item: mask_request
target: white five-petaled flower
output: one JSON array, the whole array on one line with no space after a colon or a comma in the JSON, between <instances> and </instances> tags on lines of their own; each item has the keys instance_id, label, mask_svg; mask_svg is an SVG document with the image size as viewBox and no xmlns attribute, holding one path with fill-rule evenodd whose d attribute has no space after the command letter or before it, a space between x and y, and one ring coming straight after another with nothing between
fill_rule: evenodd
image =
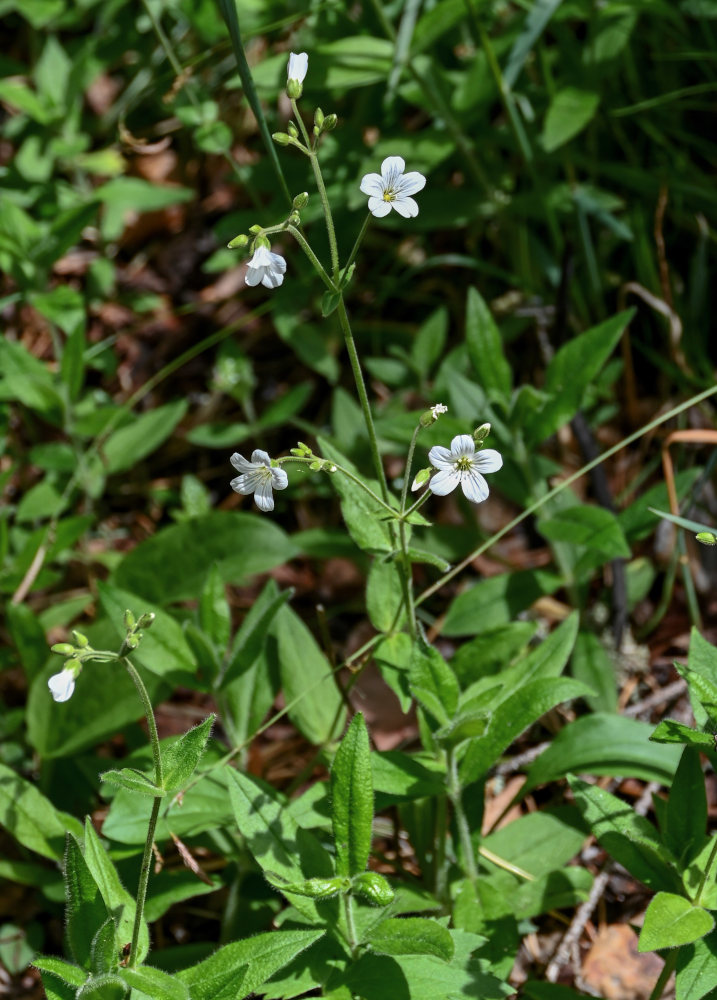
<instances>
[{"instance_id":1,"label":"white five-petaled flower","mask_svg":"<svg viewBox=\"0 0 717 1000\"><path fill-rule=\"evenodd\" d=\"M422 190L426 182L425 176L416 171L405 173L405 162L401 156L391 156L383 160L381 167L381 174L373 173L365 174L361 181L360 190L369 196L368 209L376 217L385 217L393 207L404 218L416 217L419 211L418 204L411 196Z\"/></svg>"},{"instance_id":2,"label":"white five-petaled flower","mask_svg":"<svg viewBox=\"0 0 717 1000\"><path fill-rule=\"evenodd\" d=\"M50 677L48 681L48 687L54 701L59 703L68 701L71 697L74 691L75 685L75 672L69 668L65 668L60 672Z\"/></svg>"},{"instance_id":3,"label":"white five-petaled flower","mask_svg":"<svg viewBox=\"0 0 717 1000\"><path fill-rule=\"evenodd\" d=\"M296 54L292 52L289 58L287 72L287 79L296 81L298 83L302 84L307 74L308 64L308 54L304 52Z\"/></svg>"},{"instance_id":4,"label":"white five-petaled flower","mask_svg":"<svg viewBox=\"0 0 717 1000\"><path fill-rule=\"evenodd\" d=\"M468 435L458 435L452 439L450 450L442 446L433 446L429 452L429 461L439 471L430 479L429 488L434 494L444 496L460 485L465 496L474 503L482 502L489 496L489 488L483 474L498 471L503 463L501 455L495 449L481 449L476 452L474 439Z\"/></svg>"},{"instance_id":5,"label":"white five-petaled flower","mask_svg":"<svg viewBox=\"0 0 717 1000\"><path fill-rule=\"evenodd\" d=\"M255 251L252 258L248 263L248 267L245 277L246 284L253 287L260 283L269 288L275 288L281 285L284 279L284 274L286 270L286 261L281 255L271 252L266 246L258 246Z\"/></svg>"},{"instance_id":6,"label":"white five-petaled flower","mask_svg":"<svg viewBox=\"0 0 717 1000\"><path fill-rule=\"evenodd\" d=\"M257 449L253 451L250 462L238 453L234 453L230 460L232 464L241 474L230 482L230 486L234 491L243 495L254 494L254 498L257 505L262 511L267 512L274 509L274 502L272 489L283 490L288 486L288 475L283 469L271 465L271 459L265 451Z\"/></svg>"}]
</instances>

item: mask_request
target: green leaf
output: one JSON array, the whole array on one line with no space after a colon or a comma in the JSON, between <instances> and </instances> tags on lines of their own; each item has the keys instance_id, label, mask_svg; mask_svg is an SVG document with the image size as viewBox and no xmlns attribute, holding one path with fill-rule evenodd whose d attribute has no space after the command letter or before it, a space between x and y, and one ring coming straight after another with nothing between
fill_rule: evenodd
<instances>
[{"instance_id":1,"label":"green leaf","mask_svg":"<svg viewBox=\"0 0 717 1000\"><path fill-rule=\"evenodd\" d=\"M448 310L444 307L440 307L425 320L417 330L411 346L410 356L414 366L420 373L422 378L427 378L431 370L442 355L448 331Z\"/></svg>"},{"instance_id":2,"label":"green leaf","mask_svg":"<svg viewBox=\"0 0 717 1000\"><path fill-rule=\"evenodd\" d=\"M363 715L359 712L353 718L335 755L331 771L332 821L336 854L336 871L339 876L355 876L365 871L370 851L373 816L373 785L369 741Z\"/></svg>"},{"instance_id":3,"label":"green leaf","mask_svg":"<svg viewBox=\"0 0 717 1000\"><path fill-rule=\"evenodd\" d=\"M96 882L85 861L78 842L72 835L68 835L64 864L64 871L66 894L66 933L71 952L76 962L87 970L91 970L91 943L98 930L107 921L108 913Z\"/></svg>"},{"instance_id":4,"label":"green leaf","mask_svg":"<svg viewBox=\"0 0 717 1000\"><path fill-rule=\"evenodd\" d=\"M636 878L655 890L681 890L682 884L669 851L661 842L655 828L643 817L635 813L632 807L607 791L570 776L568 780L576 802L593 833L605 849Z\"/></svg>"},{"instance_id":5,"label":"green leaf","mask_svg":"<svg viewBox=\"0 0 717 1000\"><path fill-rule=\"evenodd\" d=\"M713 751L717 749L714 735L697 731L675 720L667 719L659 723L649 738L652 742L682 744L706 751L707 750Z\"/></svg>"},{"instance_id":6,"label":"green leaf","mask_svg":"<svg viewBox=\"0 0 717 1000\"><path fill-rule=\"evenodd\" d=\"M414 799L432 797L442 794L445 790L444 771L440 764L431 757L420 758L400 751L386 751L371 754L374 792L376 796L376 811L381 811L390 805Z\"/></svg>"},{"instance_id":7,"label":"green leaf","mask_svg":"<svg viewBox=\"0 0 717 1000\"><path fill-rule=\"evenodd\" d=\"M124 788L134 792L154 797L163 797L166 793L164 789L157 786L151 778L139 770L132 768L124 768L105 772L100 775L101 780L113 785Z\"/></svg>"},{"instance_id":8,"label":"green leaf","mask_svg":"<svg viewBox=\"0 0 717 1000\"><path fill-rule=\"evenodd\" d=\"M587 91L571 86L567 86L557 92L552 99L546 115L541 138L543 147L547 153L553 152L578 134L591 122L597 111L600 100L599 95L592 91Z\"/></svg>"},{"instance_id":9,"label":"green leaf","mask_svg":"<svg viewBox=\"0 0 717 1000\"><path fill-rule=\"evenodd\" d=\"M687 680L691 701L698 704L702 710L701 715L706 715L708 721L712 726L717 725L717 684L708 678L692 670L687 666L675 662L675 667L680 675ZM698 712L694 711L696 720Z\"/></svg>"},{"instance_id":10,"label":"green leaf","mask_svg":"<svg viewBox=\"0 0 717 1000\"><path fill-rule=\"evenodd\" d=\"M369 572L366 591L366 605L370 621L378 631L387 632L399 625L404 615L398 615L401 606L403 593L399 568L395 560L383 560L377 557L372 563Z\"/></svg>"},{"instance_id":11,"label":"green leaf","mask_svg":"<svg viewBox=\"0 0 717 1000\"><path fill-rule=\"evenodd\" d=\"M204 753L215 718L214 713L201 723L191 729L183 735L163 753L163 786L167 791L183 787L194 773Z\"/></svg>"},{"instance_id":12,"label":"green leaf","mask_svg":"<svg viewBox=\"0 0 717 1000\"><path fill-rule=\"evenodd\" d=\"M77 987L81 986L87 978L87 974L82 969L77 966L58 958L50 956L37 956L31 964L40 970L58 978L69 985Z\"/></svg>"},{"instance_id":13,"label":"green leaf","mask_svg":"<svg viewBox=\"0 0 717 1000\"><path fill-rule=\"evenodd\" d=\"M110 973L90 977L76 993L76 1000L123 1000L127 995L127 986L118 975Z\"/></svg>"},{"instance_id":14,"label":"green leaf","mask_svg":"<svg viewBox=\"0 0 717 1000\"><path fill-rule=\"evenodd\" d=\"M175 185L171 186L155 184L138 177L118 177L107 182L95 190L94 194L105 206L102 230L105 239L115 240L122 235L127 214L132 213L158 210L174 204L191 200L195 196L192 189Z\"/></svg>"},{"instance_id":15,"label":"green leaf","mask_svg":"<svg viewBox=\"0 0 717 1000\"><path fill-rule=\"evenodd\" d=\"M162 530L137 546L125 556L111 580L116 586L161 605L197 597L211 568L215 563L224 583L239 584L256 574L265 572L291 559L299 551L284 532L265 516L232 512L215 511L205 516L194 518Z\"/></svg>"},{"instance_id":16,"label":"green leaf","mask_svg":"<svg viewBox=\"0 0 717 1000\"><path fill-rule=\"evenodd\" d=\"M279 592L274 581L269 579L252 606L242 624L235 638L226 666L219 683L219 690L223 690L247 672L256 661L265 645L271 624L281 608L293 595L293 588Z\"/></svg>"},{"instance_id":17,"label":"green leaf","mask_svg":"<svg viewBox=\"0 0 717 1000\"><path fill-rule=\"evenodd\" d=\"M190 1000L190 993L188 987L176 977L153 967L145 966L121 969L119 975L129 986L141 991L153 1000Z\"/></svg>"},{"instance_id":18,"label":"green leaf","mask_svg":"<svg viewBox=\"0 0 717 1000\"><path fill-rule=\"evenodd\" d=\"M408 917L406 918L387 918L372 929L365 941L374 952L387 955L431 955L445 962L450 962L454 954L454 943L448 930L429 918Z\"/></svg>"},{"instance_id":19,"label":"green leaf","mask_svg":"<svg viewBox=\"0 0 717 1000\"><path fill-rule=\"evenodd\" d=\"M596 694L586 696L586 702L593 711L615 712L617 708L617 691L615 669L612 660L595 632L579 631L572 657L572 673L576 678L592 688Z\"/></svg>"},{"instance_id":20,"label":"green leaf","mask_svg":"<svg viewBox=\"0 0 717 1000\"><path fill-rule=\"evenodd\" d=\"M468 291L466 307L466 321L465 338L467 351L481 387L489 397L494 397L507 403L512 387L511 369L504 355L501 335L485 302L476 288L472 287Z\"/></svg>"},{"instance_id":21,"label":"green leaf","mask_svg":"<svg viewBox=\"0 0 717 1000\"><path fill-rule=\"evenodd\" d=\"M268 979L323 936L325 930L321 928L313 930L281 930L264 933L225 945L204 961L177 974L177 978L188 987L192 1000L233 1000L258 992Z\"/></svg>"},{"instance_id":22,"label":"green leaf","mask_svg":"<svg viewBox=\"0 0 717 1000\"><path fill-rule=\"evenodd\" d=\"M507 748L519 737L521 733L557 704L578 697L582 697L590 691L580 682L567 678L545 678L530 682L513 693L500 704L492 714L485 734L471 741L459 766L459 773L462 785L466 786L479 779L500 757Z\"/></svg>"},{"instance_id":23,"label":"green leaf","mask_svg":"<svg viewBox=\"0 0 717 1000\"><path fill-rule=\"evenodd\" d=\"M556 871L552 871L532 881L521 884L511 895L512 911L517 920L530 919L551 911L566 908L572 908L587 900L593 883L593 875L583 868L571 866Z\"/></svg>"},{"instance_id":24,"label":"green leaf","mask_svg":"<svg viewBox=\"0 0 717 1000\"><path fill-rule=\"evenodd\" d=\"M331 483L340 497L342 514L351 538L362 550L375 554L382 554L393 550L389 527L384 518L387 512L362 489L346 477L338 473L331 477ZM323 457L342 466L361 478L376 495L380 495L380 486L376 481L361 475L353 464L327 440L319 437L318 442Z\"/></svg>"},{"instance_id":25,"label":"green leaf","mask_svg":"<svg viewBox=\"0 0 717 1000\"><path fill-rule=\"evenodd\" d=\"M98 591L102 605L119 639L123 639L125 635L123 620L125 610L132 610L137 617L143 612L151 612L156 616L152 628L144 632L140 645L132 654L132 660L158 676L181 683L186 678L186 674L195 674L196 668L194 657L180 625L166 612L159 607L134 594L107 583L98 582ZM123 669L119 664L115 669Z\"/></svg>"},{"instance_id":26,"label":"green leaf","mask_svg":"<svg viewBox=\"0 0 717 1000\"><path fill-rule=\"evenodd\" d=\"M534 4L529 8L521 29L514 43L508 58L503 75L503 80L509 88L513 87L527 58L530 51L546 27L562 0L535 0Z\"/></svg>"},{"instance_id":27,"label":"green leaf","mask_svg":"<svg viewBox=\"0 0 717 1000\"><path fill-rule=\"evenodd\" d=\"M544 391L550 397L541 410L525 428L527 446L539 444L571 420L581 405L585 391L593 382L615 347L633 315L635 310L626 310L571 339L556 352L547 369Z\"/></svg>"},{"instance_id":28,"label":"green leaf","mask_svg":"<svg viewBox=\"0 0 717 1000\"><path fill-rule=\"evenodd\" d=\"M116 971L119 966L121 949L117 940L115 924L113 917L108 917L96 932L92 940L90 950L90 964L92 974L99 974Z\"/></svg>"},{"instance_id":29,"label":"green leaf","mask_svg":"<svg viewBox=\"0 0 717 1000\"><path fill-rule=\"evenodd\" d=\"M562 576L544 570L522 570L517 572L498 574L483 580L458 595L450 604L441 633L448 637L475 635L499 625L508 623L542 596L552 593L562 585Z\"/></svg>"},{"instance_id":30,"label":"green leaf","mask_svg":"<svg viewBox=\"0 0 717 1000\"><path fill-rule=\"evenodd\" d=\"M92 825L91 820L87 816L85 824L84 850L83 855L92 876L99 889L108 912L113 916L118 939L122 945L131 942L135 915L135 901L122 885L116 870ZM149 935L146 921L143 919L140 931L137 960L141 962L145 958L149 948Z\"/></svg>"},{"instance_id":31,"label":"green leaf","mask_svg":"<svg viewBox=\"0 0 717 1000\"><path fill-rule=\"evenodd\" d=\"M60 860L64 855L66 832L81 835L82 825L72 817L58 811L46 797L32 784L26 781L4 764L0 763L0 824L24 847L52 860Z\"/></svg>"},{"instance_id":32,"label":"green leaf","mask_svg":"<svg viewBox=\"0 0 717 1000\"><path fill-rule=\"evenodd\" d=\"M707 819L708 815L704 776L701 765L699 753L689 747L685 747L671 786L666 812L663 836L665 843L684 868L700 853L707 835Z\"/></svg>"},{"instance_id":33,"label":"green leaf","mask_svg":"<svg viewBox=\"0 0 717 1000\"><path fill-rule=\"evenodd\" d=\"M416 700L442 725L448 725L458 706L459 688L455 675L438 650L419 639L414 645L409 670L409 687Z\"/></svg>"},{"instance_id":34,"label":"green leaf","mask_svg":"<svg viewBox=\"0 0 717 1000\"><path fill-rule=\"evenodd\" d=\"M186 412L188 404L186 400L179 400L151 410L133 419L131 423L111 433L101 450L107 473L112 474L129 469L158 448L171 434Z\"/></svg>"},{"instance_id":35,"label":"green leaf","mask_svg":"<svg viewBox=\"0 0 717 1000\"><path fill-rule=\"evenodd\" d=\"M667 892L658 892L647 908L638 944L638 951L643 952L678 947L695 942L710 933L715 927L714 917L704 909L693 904L683 896Z\"/></svg>"},{"instance_id":36,"label":"green leaf","mask_svg":"<svg viewBox=\"0 0 717 1000\"><path fill-rule=\"evenodd\" d=\"M712 995L717 981L717 932L713 931L707 936L679 949L677 958L676 981L676 1000L700 1000L708 995Z\"/></svg>"},{"instance_id":37,"label":"green leaf","mask_svg":"<svg viewBox=\"0 0 717 1000\"><path fill-rule=\"evenodd\" d=\"M650 745L649 738L652 727L646 723L612 714L595 713L577 719L563 728L553 740L551 744L529 769L526 783L521 791L521 795L540 785L564 776L569 772L631 776L668 785L672 781L680 756L679 747L665 747L662 753L656 755L654 745Z\"/></svg>"},{"instance_id":38,"label":"green leaf","mask_svg":"<svg viewBox=\"0 0 717 1000\"><path fill-rule=\"evenodd\" d=\"M615 515L604 508L584 505L578 505L555 511L548 519L538 521L537 527L541 534L548 539L583 546L603 554L606 560L618 557L629 557L631 553Z\"/></svg>"},{"instance_id":39,"label":"green leaf","mask_svg":"<svg viewBox=\"0 0 717 1000\"><path fill-rule=\"evenodd\" d=\"M275 617L272 632L276 637L281 680L290 719L311 743L318 745L328 742L343 724L345 713L330 663L319 647L311 632L291 608L283 606Z\"/></svg>"},{"instance_id":40,"label":"green leaf","mask_svg":"<svg viewBox=\"0 0 717 1000\"><path fill-rule=\"evenodd\" d=\"M199 623L203 632L207 634L218 649L223 650L227 647L231 633L231 611L226 599L224 582L216 564L211 567L201 594L199 604Z\"/></svg>"}]
</instances>

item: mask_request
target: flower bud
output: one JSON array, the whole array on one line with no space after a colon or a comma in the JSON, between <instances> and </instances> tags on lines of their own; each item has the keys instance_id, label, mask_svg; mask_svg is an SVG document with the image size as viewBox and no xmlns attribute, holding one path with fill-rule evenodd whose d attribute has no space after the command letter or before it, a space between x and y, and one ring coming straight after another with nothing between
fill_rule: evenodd
<instances>
[{"instance_id":1,"label":"flower bud","mask_svg":"<svg viewBox=\"0 0 717 1000\"><path fill-rule=\"evenodd\" d=\"M76 630L72 630L72 636L76 646L80 648L85 648L89 646L89 641L87 637L82 633Z\"/></svg>"},{"instance_id":2,"label":"flower bud","mask_svg":"<svg viewBox=\"0 0 717 1000\"><path fill-rule=\"evenodd\" d=\"M133 629L136 624L136 620L134 615L131 610L127 609L124 613L123 619L124 627L129 630Z\"/></svg>"},{"instance_id":3,"label":"flower bud","mask_svg":"<svg viewBox=\"0 0 717 1000\"><path fill-rule=\"evenodd\" d=\"M289 216L287 221L289 225L296 226L300 225L300 215L296 212L292 212Z\"/></svg>"},{"instance_id":4,"label":"flower bud","mask_svg":"<svg viewBox=\"0 0 717 1000\"><path fill-rule=\"evenodd\" d=\"M699 542L704 544L712 546L717 544L717 535L710 531L705 531L697 533L696 538Z\"/></svg>"},{"instance_id":5,"label":"flower bud","mask_svg":"<svg viewBox=\"0 0 717 1000\"><path fill-rule=\"evenodd\" d=\"M272 134L272 139L278 144L282 146L287 146L291 143L291 138L288 134L281 132L276 132Z\"/></svg>"},{"instance_id":6,"label":"flower bud","mask_svg":"<svg viewBox=\"0 0 717 1000\"><path fill-rule=\"evenodd\" d=\"M414 492L421 488L429 480L434 469L430 467L420 470L415 477L411 487L411 491Z\"/></svg>"},{"instance_id":7,"label":"flower bud","mask_svg":"<svg viewBox=\"0 0 717 1000\"><path fill-rule=\"evenodd\" d=\"M303 87L301 82L295 79L289 79L287 83L287 93L289 97L294 100L298 100L302 95L303 91Z\"/></svg>"},{"instance_id":8,"label":"flower bud","mask_svg":"<svg viewBox=\"0 0 717 1000\"><path fill-rule=\"evenodd\" d=\"M147 629L151 627L154 622L156 617L154 613L143 613L140 617L137 624L138 628L142 628Z\"/></svg>"},{"instance_id":9,"label":"flower bud","mask_svg":"<svg viewBox=\"0 0 717 1000\"><path fill-rule=\"evenodd\" d=\"M366 872L354 878L352 888L354 893L359 895L374 905L385 906L393 901L395 893L383 875L375 872Z\"/></svg>"},{"instance_id":10,"label":"flower bud","mask_svg":"<svg viewBox=\"0 0 717 1000\"><path fill-rule=\"evenodd\" d=\"M323 124L323 131L331 131L336 127L338 119L336 114L332 113L325 117Z\"/></svg>"},{"instance_id":11,"label":"flower bud","mask_svg":"<svg viewBox=\"0 0 717 1000\"><path fill-rule=\"evenodd\" d=\"M298 129L293 121L289 121L287 126L287 130L289 135L291 139L298 139Z\"/></svg>"},{"instance_id":12,"label":"flower bud","mask_svg":"<svg viewBox=\"0 0 717 1000\"><path fill-rule=\"evenodd\" d=\"M254 250L262 246L269 249L271 245L269 240L266 236L262 235L258 235L255 239L254 244Z\"/></svg>"},{"instance_id":13,"label":"flower bud","mask_svg":"<svg viewBox=\"0 0 717 1000\"><path fill-rule=\"evenodd\" d=\"M321 129L324 122L325 117L321 108L316 108L314 115L314 123L317 128Z\"/></svg>"},{"instance_id":14,"label":"flower bud","mask_svg":"<svg viewBox=\"0 0 717 1000\"><path fill-rule=\"evenodd\" d=\"M139 638L135 635L128 635L125 640L125 646L131 650L135 650L139 645Z\"/></svg>"},{"instance_id":15,"label":"flower bud","mask_svg":"<svg viewBox=\"0 0 717 1000\"><path fill-rule=\"evenodd\" d=\"M292 209L299 211L304 208L308 204L309 196L307 192L302 192L294 197L292 205Z\"/></svg>"},{"instance_id":16,"label":"flower bud","mask_svg":"<svg viewBox=\"0 0 717 1000\"><path fill-rule=\"evenodd\" d=\"M257 224L253 224L249 229L249 233L255 236L262 232L262 227Z\"/></svg>"},{"instance_id":17,"label":"flower bud","mask_svg":"<svg viewBox=\"0 0 717 1000\"><path fill-rule=\"evenodd\" d=\"M72 644L65 642L60 642L51 646L51 651L60 655L67 656L73 656L75 652L75 648Z\"/></svg>"},{"instance_id":18,"label":"flower bud","mask_svg":"<svg viewBox=\"0 0 717 1000\"><path fill-rule=\"evenodd\" d=\"M237 248L243 248L247 246L249 242L249 237L245 234L240 234L234 238L227 244L228 248L232 249Z\"/></svg>"},{"instance_id":19,"label":"flower bud","mask_svg":"<svg viewBox=\"0 0 717 1000\"><path fill-rule=\"evenodd\" d=\"M489 434L491 429L491 423L484 423L473 431L473 438L477 447L481 447Z\"/></svg>"},{"instance_id":20,"label":"flower bud","mask_svg":"<svg viewBox=\"0 0 717 1000\"><path fill-rule=\"evenodd\" d=\"M74 656L66 660L63 665L64 670L72 671L75 675L79 674L82 668L81 660L78 657Z\"/></svg>"}]
</instances>

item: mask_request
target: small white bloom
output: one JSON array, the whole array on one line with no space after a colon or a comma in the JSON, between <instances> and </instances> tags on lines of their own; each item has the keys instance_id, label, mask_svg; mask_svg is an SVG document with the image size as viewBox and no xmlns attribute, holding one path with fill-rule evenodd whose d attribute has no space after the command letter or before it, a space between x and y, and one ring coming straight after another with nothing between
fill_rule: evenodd
<instances>
[{"instance_id":1,"label":"small white bloom","mask_svg":"<svg viewBox=\"0 0 717 1000\"><path fill-rule=\"evenodd\" d=\"M369 195L368 209L376 217L386 216L393 207L402 217L409 218L417 216L419 209L415 200L410 196L422 190L426 182L425 176L416 171L405 173L405 161L399 155L385 158L381 166L381 174L369 173L362 178L360 189L363 193Z\"/></svg>"},{"instance_id":2,"label":"small white bloom","mask_svg":"<svg viewBox=\"0 0 717 1000\"><path fill-rule=\"evenodd\" d=\"M488 485L482 473L494 472L500 469L503 463L501 455L495 449L482 449L476 452L474 439L468 435L457 435L451 442L450 451L442 446L435 446L430 449L429 460L434 467L439 470L430 480L429 487L433 493L442 496L447 495L460 484L464 495L475 504L484 501L489 495Z\"/></svg>"},{"instance_id":3,"label":"small white bloom","mask_svg":"<svg viewBox=\"0 0 717 1000\"><path fill-rule=\"evenodd\" d=\"M287 72L287 79L295 81L300 84L303 83L307 73L308 65L308 54L304 52L297 54L291 53L289 58Z\"/></svg>"},{"instance_id":4,"label":"small white bloom","mask_svg":"<svg viewBox=\"0 0 717 1000\"><path fill-rule=\"evenodd\" d=\"M75 674L73 670L67 668L50 677L48 681L48 687L55 702L59 703L68 701L71 697L74 691L75 685Z\"/></svg>"},{"instance_id":5,"label":"small white bloom","mask_svg":"<svg viewBox=\"0 0 717 1000\"><path fill-rule=\"evenodd\" d=\"M281 285L284 279L284 274L286 270L286 260L280 255L272 252L263 245L256 248L252 258L248 263L248 268L245 278L246 284L253 287L260 283L269 288L275 288Z\"/></svg>"},{"instance_id":6,"label":"small white bloom","mask_svg":"<svg viewBox=\"0 0 717 1000\"><path fill-rule=\"evenodd\" d=\"M238 453L234 453L230 460L232 464L241 474L230 482L230 486L234 491L243 495L254 494L254 498L257 505L263 512L274 510L274 502L272 489L283 490L288 486L288 475L282 468L272 466L270 457L265 451L257 449L252 454L250 462Z\"/></svg>"},{"instance_id":7,"label":"small white bloom","mask_svg":"<svg viewBox=\"0 0 717 1000\"><path fill-rule=\"evenodd\" d=\"M446 405L438 403L439 404L434 404L431 408L431 410L434 420L438 419L440 415L445 413L448 411L448 407Z\"/></svg>"}]
</instances>

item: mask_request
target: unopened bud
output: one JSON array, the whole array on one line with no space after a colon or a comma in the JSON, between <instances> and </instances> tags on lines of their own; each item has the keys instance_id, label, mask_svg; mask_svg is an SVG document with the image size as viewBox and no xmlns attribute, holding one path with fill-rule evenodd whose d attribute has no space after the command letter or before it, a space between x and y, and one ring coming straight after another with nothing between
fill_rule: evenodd
<instances>
[{"instance_id":1,"label":"unopened bud","mask_svg":"<svg viewBox=\"0 0 717 1000\"><path fill-rule=\"evenodd\" d=\"M301 82L295 79L289 79L287 83L287 93L289 97L294 100L298 100L302 95L303 91L303 87Z\"/></svg>"},{"instance_id":2,"label":"unopened bud","mask_svg":"<svg viewBox=\"0 0 717 1000\"><path fill-rule=\"evenodd\" d=\"M81 661L77 656L71 657L65 661L63 666L65 670L70 670L77 674L81 671L82 667Z\"/></svg>"},{"instance_id":3,"label":"unopened bud","mask_svg":"<svg viewBox=\"0 0 717 1000\"><path fill-rule=\"evenodd\" d=\"M125 645L128 649L133 650L137 648L139 644L139 638L135 635L129 635L125 640Z\"/></svg>"},{"instance_id":4,"label":"unopened bud","mask_svg":"<svg viewBox=\"0 0 717 1000\"><path fill-rule=\"evenodd\" d=\"M296 212L292 212L289 217L287 221L289 225L296 226L300 225L301 220L300 219L300 215Z\"/></svg>"},{"instance_id":5,"label":"unopened bud","mask_svg":"<svg viewBox=\"0 0 717 1000\"><path fill-rule=\"evenodd\" d=\"M352 888L354 893L360 895L374 905L385 906L392 902L395 896L395 892L383 876L375 872L366 872L354 878Z\"/></svg>"},{"instance_id":6,"label":"unopened bud","mask_svg":"<svg viewBox=\"0 0 717 1000\"><path fill-rule=\"evenodd\" d=\"M249 233L255 236L262 232L262 227L257 224L253 224L249 229Z\"/></svg>"},{"instance_id":7,"label":"unopened bud","mask_svg":"<svg viewBox=\"0 0 717 1000\"><path fill-rule=\"evenodd\" d=\"M89 641L87 637L82 633L76 630L72 630L72 636L76 646L80 648L85 648L89 646Z\"/></svg>"},{"instance_id":8,"label":"unopened bud","mask_svg":"<svg viewBox=\"0 0 717 1000\"><path fill-rule=\"evenodd\" d=\"M288 134L281 132L277 132L272 134L272 139L278 144L282 146L287 146L291 143L291 138Z\"/></svg>"},{"instance_id":9,"label":"unopened bud","mask_svg":"<svg viewBox=\"0 0 717 1000\"><path fill-rule=\"evenodd\" d=\"M712 546L717 544L717 535L710 531L705 531L697 533L696 538L699 542L704 544Z\"/></svg>"},{"instance_id":10,"label":"unopened bud","mask_svg":"<svg viewBox=\"0 0 717 1000\"><path fill-rule=\"evenodd\" d=\"M323 124L323 131L331 131L336 127L338 119L336 114L332 113L325 117Z\"/></svg>"},{"instance_id":11,"label":"unopened bud","mask_svg":"<svg viewBox=\"0 0 717 1000\"><path fill-rule=\"evenodd\" d=\"M138 628L142 628L147 629L151 627L154 622L156 617L154 613L143 613L140 617L137 624Z\"/></svg>"},{"instance_id":12,"label":"unopened bud","mask_svg":"<svg viewBox=\"0 0 717 1000\"><path fill-rule=\"evenodd\" d=\"M481 447L487 437L490 433L491 427L491 423L485 423L473 431L473 438L477 446Z\"/></svg>"},{"instance_id":13,"label":"unopened bud","mask_svg":"<svg viewBox=\"0 0 717 1000\"><path fill-rule=\"evenodd\" d=\"M321 108L316 108L314 115L314 123L320 130L324 122L325 117Z\"/></svg>"},{"instance_id":14,"label":"unopened bud","mask_svg":"<svg viewBox=\"0 0 717 1000\"><path fill-rule=\"evenodd\" d=\"M124 627L129 630L133 629L136 624L136 620L134 615L131 610L127 609L124 613L123 619Z\"/></svg>"},{"instance_id":15,"label":"unopened bud","mask_svg":"<svg viewBox=\"0 0 717 1000\"><path fill-rule=\"evenodd\" d=\"M75 652L75 648L72 644L65 642L60 642L51 646L51 651L57 654L65 656L73 656Z\"/></svg>"},{"instance_id":16,"label":"unopened bud","mask_svg":"<svg viewBox=\"0 0 717 1000\"><path fill-rule=\"evenodd\" d=\"M298 139L298 129L293 121L289 121L287 128L288 133L291 139Z\"/></svg>"},{"instance_id":17,"label":"unopened bud","mask_svg":"<svg viewBox=\"0 0 717 1000\"><path fill-rule=\"evenodd\" d=\"M294 197L292 205L292 208L298 211L302 209L308 204L309 196L307 192L302 192Z\"/></svg>"},{"instance_id":18,"label":"unopened bud","mask_svg":"<svg viewBox=\"0 0 717 1000\"><path fill-rule=\"evenodd\" d=\"M228 248L232 249L239 248L243 248L247 246L249 242L249 237L245 234L242 233L235 237L227 244Z\"/></svg>"},{"instance_id":19,"label":"unopened bud","mask_svg":"<svg viewBox=\"0 0 717 1000\"><path fill-rule=\"evenodd\" d=\"M430 478L434 470L430 467L420 470L415 477L411 487L411 491L414 492L421 488Z\"/></svg>"}]
</instances>

